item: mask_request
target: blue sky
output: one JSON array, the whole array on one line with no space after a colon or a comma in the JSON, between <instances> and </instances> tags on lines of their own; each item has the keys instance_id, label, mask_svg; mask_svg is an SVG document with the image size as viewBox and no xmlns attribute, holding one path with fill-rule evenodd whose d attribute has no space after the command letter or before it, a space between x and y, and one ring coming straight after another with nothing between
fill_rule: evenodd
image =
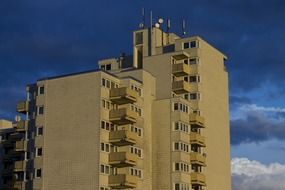
<instances>
[{"instance_id":1,"label":"blue sky","mask_svg":"<svg viewBox=\"0 0 285 190\"><path fill-rule=\"evenodd\" d=\"M230 59L226 62L230 78L230 98L233 174L234 190L245 190L249 188L260 190L271 190L280 189L275 184L280 182L273 181L285 176L280 174L279 170L274 170L274 162L285 166L285 103L284 99L285 85L285 45L284 40L285 26L284 22L285 14L285 1L277 0L238 0L234 1L222 0L204 0L200 1L188 0L159 0L155 1L145 0L136 1L126 0L117 1L113 0L80 0L36 0L0 0L0 118L12 119L15 114L15 105L18 100L25 98L25 85L35 81L39 78L87 70L96 68L97 60L102 58L118 56L120 52L131 53L132 37L132 31L136 29L141 19L141 7L145 7L146 11L153 10L154 18L160 17L172 19L172 31L180 34L181 19L186 19L188 25L187 30L190 35L199 35L226 54ZM248 176L242 171L234 169L250 165L270 172ZM253 178L255 184L263 180L261 176L272 181L252 188L244 176Z\"/></svg>"}]
</instances>

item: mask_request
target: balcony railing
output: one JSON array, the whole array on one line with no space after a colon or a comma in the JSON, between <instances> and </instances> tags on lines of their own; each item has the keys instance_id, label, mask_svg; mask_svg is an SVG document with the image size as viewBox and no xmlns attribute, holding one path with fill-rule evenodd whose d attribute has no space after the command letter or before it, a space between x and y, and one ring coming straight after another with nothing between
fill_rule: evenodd
<instances>
[{"instance_id":1,"label":"balcony railing","mask_svg":"<svg viewBox=\"0 0 285 190\"><path fill-rule=\"evenodd\" d=\"M172 89L176 94L180 94L189 93L191 91L191 87L189 83L181 80L182 81L174 81L172 84Z\"/></svg>"},{"instance_id":2,"label":"balcony railing","mask_svg":"<svg viewBox=\"0 0 285 190\"><path fill-rule=\"evenodd\" d=\"M138 135L136 133L126 130L120 130L116 131L111 131L109 135L109 139L110 143L111 143L116 146L121 146L132 145L136 143L138 139Z\"/></svg>"},{"instance_id":3,"label":"balcony railing","mask_svg":"<svg viewBox=\"0 0 285 190\"><path fill-rule=\"evenodd\" d=\"M183 63L178 63L180 64L173 64L172 67L172 74L177 77L179 77L183 76L188 75L190 74L190 70L189 66Z\"/></svg>"},{"instance_id":4,"label":"balcony railing","mask_svg":"<svg viewBox=\"0 0 285 190\"><path fill-rule=\"evenodd\" d=\"M14 188L18 190L25 190L26 189L25 186L25 182L21 181L16 181L14 184Z\"/></svg>"},{"instance_id":5,"label":"balcony railing","mask_svg":"<svg viewBox=\"0 0 285 190\"><path fill-rule=\"evenodd\" d=\"M16 141L15 147L15 151L26 151L27 149L27 141L22 140L20 141Z\"/></svg>"},{"instance_id":6,"label":"balcony railing","mask_svg":"<svg viewBox=\"0 0 285 190\"><path fill-rule=\"evenodd\" d=\"M26 131L28 128L28 121L26 120L21 120L23 121L18 121L16 125L16 131L21 132L22 131Z\"/></svg>"},{"instance_id":7,"label":"balcony railing","mask_svg":"<svg viewBox=\"0 0 285 190\"><path fill-rule=\"evenodd\" d=\"M127 87L122 87L120 88L112 88L110 91L110 100L115 103L121 105L119 104L124 104L136 102L137 100L137 93L133 90Z\"/></svg>"},{"instance_id":8,"label":"balcony railing","mask_svg":"<svg viewBox=\"0 0 285 190\"><path fill-rule=\"evenodd\" d=\"M200 128L204 128L205 127L204 124L205 126L205 121L204 117L198 115L193 113L194 114L190 114L189 119L190 124Z\"/></svg>"},{"instance_id":9,"label":"balcony railing","mask_svg":"<svg viewBox=\"0 0 285 190\"><path fill-rule=\"evenodd\" d=\"M206 146L205 143L205 137L201 136L200 134L191 132L190 137L190 144L197 144L204 147Z\"/></svg>"},{"instance_id":10,"label":"balcony railing","mask_svg":"<svg viewBox=\"0 0 285 190\"><path fill-rule=\"evenodd\" d=\"M28 111L28 101L21 101L17 103L17 112L20 113L26 114Z\"/></svg>"},{"instance_id":11,"label":"balcony railing","mask_svg":"<svg viewBox=\"0 0 285 190\"><path fill-rule=\"evenodd\" d=\"M191 173L191 183L195 185L199 185L204 186L206 185L206 179L204 174L196 172L192 172L194 173Z\"/></svg>"},{"instance_id":12,"label":"balcony railing","mask_svg":"<svg viewBox=\"0 0 285 190\"><path fill-rule=\"evenodd\" d=\"M116 175L110 175L109 178L109 187L110 187L114 189L121 189L136 188L137 184L137 177L125 174L118 174Z\"/></svg>"},{"instance_id":13,"label":"balcony railing","mask_svg":"<svg viewBox=\"0 0 285 190\"><path fill-rule=\"evenodd\" d=\"M191 151L190 156L191 164L195 164L203 166L205 166L206 160L206 158L202 155L200 153L192 152Z\"/></svg>"},{"instance_id":14,"label":"balcony railing","mask_svg":"<svg viewBox=\"0 0 285 190\"><path fill-rule=\"evenodd\" d=\"M114 167L123 168L121 167L126 167L135 166L137 162L137 156L133 154L126 152L114 152L109 154L109 164L113 166Z\"/></svg>"},{"instance_id":15,"label":"balcony railing","mask_svg":"<svg viewBox=\"0 0 285 190\"><path fill-rule=\"evenodd\" d=\"M138 114L134 111L133 111L128 108L123 108L119 109L116 109L110 110L109 115L109 120L115 124L120 125L131 124L135 123L138 117Z\"/></svg>"},{"instance_id":16,"label":"balcony railing","mask_svg":"<svg viewBox=\"0 0 285 190\"><path fill-rule=\"evenodd\" d=\"M15 165L14 171L16 172L21 171L25 171L26 166L26 162L24 161L17 161L16 160Z\"/></svg>"},{"instance_id":17,"label":"balcony railing","mask_svg":"<svg viewBox=\"0 0 285 190\"><path fill-rule=\"evenodd\" d=\"M24 139L25 135L22 133L14 133L12 134L7 138L11 141L15 141L19 140Z\"/></svg>"}]
</instances>

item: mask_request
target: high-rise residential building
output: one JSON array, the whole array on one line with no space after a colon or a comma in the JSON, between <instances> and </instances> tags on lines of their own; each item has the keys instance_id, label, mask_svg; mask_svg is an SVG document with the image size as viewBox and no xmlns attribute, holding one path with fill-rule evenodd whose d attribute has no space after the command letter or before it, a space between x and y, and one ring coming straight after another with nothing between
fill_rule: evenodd
<instances>
[{"instance_id":1,"label":"high-rise residential building","mask_svg":"<svg viewBox=\"0 0 285 190\"><path fill-rule=\"evenodd\" d=\"M122 54L117 57L99 61L99 69L90 71L41 79L33 84L27 85L27 99L17 104L17 111L26 115L26 120L15 123L17 130L14 134L23 147L22 155L14 159L18 164L14 171L17 175L14 183L21 186L17 189L52 190L99 190L122 189L147 190L231 190L229 124L228 91L228 75L224 63L227 57L199 36L181 37L173 33L164 32L159 28L151 27L137 30L133 32L133 55Z\"/></svg>"},{"instance_id":2,"label":"high-rise residential building","mask_svg":"<svg viewBox=\"0 0 285 190\"><path fill-rule=\"evenodd\" d=\"M5 181L10 181L11 177L12 177L14 164L12 160L8 159L7 158L6 156L9 151L14 150L14 144L10 141L8 140L12 137L9 136L14 133L14 129L12 123L12 122L6 120L0 119L0 188L2 188L4 182L5 183L7 182Z\"/></svg>"}]
</instances>

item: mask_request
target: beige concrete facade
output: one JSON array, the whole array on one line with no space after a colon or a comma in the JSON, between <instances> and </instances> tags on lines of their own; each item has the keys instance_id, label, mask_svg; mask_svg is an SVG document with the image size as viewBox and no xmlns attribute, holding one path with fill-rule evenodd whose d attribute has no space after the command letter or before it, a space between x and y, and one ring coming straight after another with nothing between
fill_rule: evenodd
<instances>
[{"instance_id":1,"label":"beige concrete facade","mask_svg":"<svg viewBox=\"0 0 285 190\"><path fill-rule=\"evenodd\" d=\"M26 138L21 140L25 154L24 163L19 159L14 172L18 171L20 166L26 166L21 169L23 177L14 182L14 186L19 185L23 189L46 190L99 190L122 189L147 190L231 190L228 91L228 75L224 65L225 56L201 38L197 36L182 38L172 33L166 33L157 28L140 29L134 32L133 55L122 55L117 58L112 58L99 61L99 70L78 73L39 80L35 83L27 86L27 100L20 102L17 106L17 111L26 115L26 120L15 123L18 127L17 132L24 131Z\"/></svg>"}]
</instances>

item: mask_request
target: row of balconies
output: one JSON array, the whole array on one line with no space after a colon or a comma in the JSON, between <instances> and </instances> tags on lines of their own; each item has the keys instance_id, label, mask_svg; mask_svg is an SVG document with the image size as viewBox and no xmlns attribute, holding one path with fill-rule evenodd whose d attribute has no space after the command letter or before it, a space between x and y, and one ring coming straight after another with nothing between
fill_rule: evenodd
<instances>
[{"instance_id":1,"label":"row of balconies","mask_svg":"<svg viewBox=\"0 0 285 190\"><path fill-rule=\"evenodd\" d=\"M126 174L119 174L115 175L110 175L109 178L109 187L117 189L135 188L137 184L138 178L138 177ZM192 185L198 185L205 186L206 184L206 179L204 174L196 172L192 172L190 175L191 177L191 181Z\"/></svg>"}]
</instances>

